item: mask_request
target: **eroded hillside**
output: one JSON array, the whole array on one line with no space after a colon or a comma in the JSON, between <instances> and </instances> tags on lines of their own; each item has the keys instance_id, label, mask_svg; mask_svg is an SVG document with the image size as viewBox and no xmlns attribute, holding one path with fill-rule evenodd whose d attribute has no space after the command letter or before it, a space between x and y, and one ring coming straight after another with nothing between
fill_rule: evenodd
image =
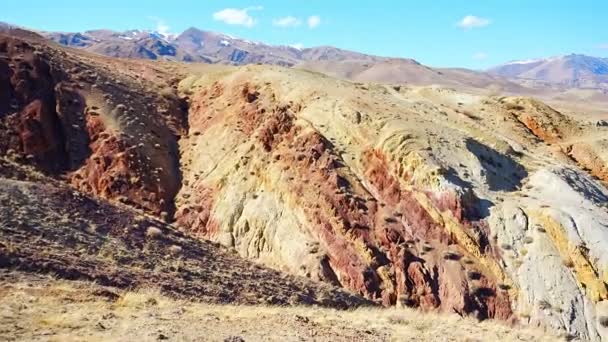
<instances>
[{"instance_id":1,"label":"eroded hillside","mask_svg":"<svg viewBox=\"0 0 608 342\"><path fill-rule=\"evenodd\" d=\"M3 229L0 244L0 267L15 270L17 275L23 272L34 273L72 280L83 280L110 287L128 289L142 288L159 290L174 297L219 304L318 305L344 309L355 306L370 305L368 301L329 285L316 283L304 278L291 276L251 263L210 242L194 239L165 223L122 206L100 201L75 191L67 185L48 178L27 167L22 167L0 158L0 225Z\"/></svg>"},{"instance_id":2,"label":"eroded hillside","mask_svg":"<svg viewBox=\"0 0 608 342\"><path fill-rule=\"evenodd\" d=\"M1 119L0 132L4 138L0 143L1 153L23 159L52 175L61 175L79 190L105 198L120 200L155 213L172 212L172 200L180 185L177 139L185 130L185 118L182 104L171 85L172 80L164 73L137 62L120 64L120 73L110 59L81 55L77 57L60 50L55 50L35 40L29 42L8 37L0 41L0 67Z\"/></svg>"},{"instance_id":3,"label":"eroded hillside","mask_svg":"<svg viewBox=\"0 0 608 342\"><path fill-rule=\"evenodd\" d=\"M351 83L305 71L268 66L233 67L171 64L111 59L53 47L34 39L3 38L0 44L1 134L0 151L18 162L31 165L72 185L78 191L138 208L174 224L189 235L215 241L274 268L339 286L386 305L398 305L543 325L582 339L599 340L606 328L608 222L605 143L608 127L580 122L534 99L471 95L440 87L412 87Z\"/></svg>"},{"instance_id":4,"label":"eroded hillside","mask_svg":"<svg viewBox=\"0 0 608 342\"><path fill-rule=\"evenodd\" d=\"M176 200L178 225L238 250L243 256L257 258L278 268L342 285L387 305L398 304L434 308L502 319L516 318L549 324L585 338L596 338L594 305L606 299L606 251L607 192L600 182L579 169L566 142L605 134L605 128L579 123L543 104L532 99L472 96L440 88L412 88L354 84L305 72L257 66L186 78L181 84L181 92L192 93L189 117L190 135L181 141L184 184Z\"/></svg>"}]
</instances>

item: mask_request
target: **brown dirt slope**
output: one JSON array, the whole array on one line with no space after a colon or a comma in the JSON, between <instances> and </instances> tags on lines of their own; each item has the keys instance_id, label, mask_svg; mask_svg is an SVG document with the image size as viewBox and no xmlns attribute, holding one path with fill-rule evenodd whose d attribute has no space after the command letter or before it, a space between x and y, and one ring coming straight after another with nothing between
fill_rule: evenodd
<instances>
[{"instance_id":1,"label":"brown dirt slope","mask_svg":"<svg viewBox=\"0 0 608 342\"><path fill-rule=\"evenodd\" d=\"M365 300L326 285L314 283L303 278L293 277L246 261L212 243L196 240L153 218L88 197L62 184L5 160L0 160L0 267L29 272L50 274L60 278L85 280L108 286L123 288L154 288L171 295L209 303L262 304L314 304L345 308L365 304Z\"/></svg>"}]
</instances>

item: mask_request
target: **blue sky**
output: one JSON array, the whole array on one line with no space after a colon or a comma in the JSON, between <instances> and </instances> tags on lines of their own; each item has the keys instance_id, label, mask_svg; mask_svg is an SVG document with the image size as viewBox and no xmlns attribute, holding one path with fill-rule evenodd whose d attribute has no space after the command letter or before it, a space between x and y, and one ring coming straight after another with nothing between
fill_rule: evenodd
<instances>
[{"instance_id":1,"label":"blue sky","mask_svg":"<svg viewBox=\"0 0 608 342\"><path fill-rule=\"evenodd\" d=\"M25 1L6 1L0 13L0 20L36 29L52 31L80 31L99 28L119 30L134 29L160 29L178 33L191 26L273 44L312 46L329 45L379 55L412 58L431 66L481 69L510 60L579 53L608 58L608 0L450 0L388 1L284 0L280 1L248 0L223 1L203 0L149 0L145 1L125 0L88 1L54 0L29 0Z\"/></svg>"}]
</instances>

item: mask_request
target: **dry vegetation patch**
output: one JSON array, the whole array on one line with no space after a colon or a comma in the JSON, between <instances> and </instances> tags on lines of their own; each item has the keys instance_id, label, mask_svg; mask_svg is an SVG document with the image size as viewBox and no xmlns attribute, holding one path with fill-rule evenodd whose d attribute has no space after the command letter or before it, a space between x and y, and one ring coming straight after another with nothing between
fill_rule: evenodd
<instances>
[{"instance_id":1,"label":"dry vegetation patch","mask_svg":"<svg viewBox=\"0 0 608 342\"><path fill-rule=\"evenodd\" d=\"M362 308L345 311L318 307L287 307L256 305L251 306L217 305L172 299L161 294L156 290L144 289L131 292L78 281L67 281L15 272L1 272L0 276L4 284L0 289L0 306L3 310L0 320L0 330L6 340L51 341L85 340L90 341L125 340L236 341L300 341L304 340L327 341L494 341L557 341L558 337L539 330L513 328L493 322L479 322L454 315L423 314L412 309L400 309Z\"/></svg>"}]
</instances>

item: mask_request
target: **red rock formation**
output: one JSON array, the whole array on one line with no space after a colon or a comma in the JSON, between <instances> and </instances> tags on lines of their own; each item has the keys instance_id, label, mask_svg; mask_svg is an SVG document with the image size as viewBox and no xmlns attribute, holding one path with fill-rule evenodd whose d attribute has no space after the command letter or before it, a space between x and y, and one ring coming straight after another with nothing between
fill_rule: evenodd
<instances>
[{"instance_id":1,"label":"red rock formation","mask_svg":"<svg viewBox=\"0 0 608 342\"><path fill-rule=\"evenodd\" d=\"M605 162L597 153L591 145L584 143L578 143L564 148L564 152L580 165L584 169L588 170L593 175L607 183L608 181L608 166Z\"/></svg>"},{"instance_id":2,"label":"red rock formation","mask_svg":"<svg viewBox=\"0 0 608 342\"><path fill-rule=\"evenodd\" d=\"M553 143L558 141L561 137L559 131L554 127L550 125L541 122L536 118L532 116L527 115L519 119L536 137L548 143Z\"/></svg>"},{"instance_id":3,"label":"red rock formation","mask_svg":"<svg viewBox=\"0 0 608 342\"><path fill-rule=\"evenodd\" d=\"M34 53L34 48L18 41L0 40L0 51L8 51L13 63L0 61L0 89L7 90L9 107L0 107L1 133L8 138L0 142L0 151L5 152L11 149L23 157L31 153L36 164L43 170L66 176L75 188L97 196L120 201L159 215L165 211L171 216L179 187L184 186L185 201L180 200L175 217L179 225L202 237L216 238L220 223L211 215L222 184L205 184L197 179L191 184L181 184L176 141L187 126L192 137L204 134L217 125L227 127L235 144L247 142L264 168L282 169L284 177L278 185L283 193L292 194L293 205L302 210L310 233L327 252L320 262L320 277L388 305L398 304L465 313L476 312L479 317L509 317L510 309L507 292L497 290L495 275L475 262L463 262L468 252L416 197L427 190L402 186L409 178L400 179L392 173L390 160L380 150L369 150L362 155L364 183L347 166L333 146L321 133L296 116L302 105L297 103L277 103L274 93L250 82L230 87L219 82L193 96L187 124L181 112L183 105L172 93L161 98L134 82L124 86L124 81L104 68L88 65L84 68L69 61L59 62L46 52ZM467 212L467 199L452 193L425 192L437 212L450 212L457 223L466 229L475 229ZM93 90L112 111L101 114L87 98ZM477 241L482 251L491 259L494 255L487 242ZM475 290L466 273L473 269L478 273ZM82 75L81 69L96 70L97 76ZM225 106L220 113L215 106L219 102ZM107 127L109 121L117 127Z\"/></svg>"},{"instance_id":4,"label":"red rock formation","mask_svg":"<svg viewBox=\"0 0 608 342\"><path fill-rule=\"evenodd\" d=\"M196 235L208 238L212 238L216 236L218 228L218 224L211 216L211 210L213 206L214 195L215 191L198 184L193 189L193 193L178 209L175 215L176 223L182 227L188 227L189 231Z\"/></svg>"},{"instance_id":5,"label":"red rock formation","mask_svg":"<svg viewBox=\"0 0 608 342\"><path fill-rule=\"evenodd\" d=\"M157 214L172 211L173 198L179 187L179 175L175 134L182 130L181 105L177 99L163 99L157 94L146 94L156 101L154 109L139 99L141 94L130 94L137 90L102 80L115 78L105 69L90 64L83 68L82 64L44 46L4 36L0 41L0 52L6 55L6 59L0 59L0 87L2 91L0 113L0 134L7 139L0 140L0 152L5 154L9 152L16 157L33 164L43 171L55 175L63 174L79 189L98 196L131 204ZM104 92L107 105L119 107L118 100L130 103L131 109L124 116L150 112L149 122L138 132L115 132L107 129L99 118L99 114L87 110L86 96L94 87ZM133 133L143 136L137 142ZM91 80L89 74L97 75Z\"/></svg>"},{"instance_id":6,"label":"red rock formation","mask_svg":"<svg viewBox=\"0 0 608 342\"><path fill-rule=\"evenodd\" d=\"M318 132L305 125L295 124L297 112L301 106L297 104L273 105L275 96L268 92L260 92L249 83L231 88L216 82L212 88L194 96L190 114L190 130L203 134L213 125L223 124L233 128L238 140L257 142L250 152L269 162L267 166L284 171L286 182L279 185L285 193L296 194L293 205L303 209L310 223L308 228L327 253L322 266L322 279L340 284L371 299L379 300L388 305L401 304L429 309L455 310L463 314L474 312L481 318L510 315L510 305L506 293L497 293L494 275L480 267L477 281L484 284L478 292L470 290L472 284L467 277L467 269L474 267L457 260L468 253L457 245L455 240L441 223L436 222L416 198L412 190L404 189L398 179L393 175L388 161L381 151L371 150L363 154L366 183L372 186L370 193L350 171L329 142ZM213 198L221 189L201 189L195 182L190 198L178 211L178 224L209 238L214 238L216 224L203 207L213 206ZM474 229L468 218L467 198L451 193L428 193L429 200L440 212L449 211L462 226ZM231 109L219 114L214 102L231 100Z\"/></svg>"},{"instance_id":7,"label":"red rock formation","mask_svg":"<svg viewBox=\"0 0 608 342\"><path fill-rule=\"evenodd\" d=\"M393 270L396 274L398 297L424 308L441 307L445 310L454 310L461 313L475 312L480 318L493 317L497 314L504 318L512 315L507 293L496 293L496 284L492 281L494 274L479 274L485 283L482 292L469 292L470 285L466 277L466 267L460 264L458 259L467 254L466 250L455 244L454 237L450 236L445 227L438 224L434 220L415 198L409 190L402 189L398 180L390 174L391 167L381 152L373 149L365 153L366 176L376 192L378 199L385 204L378 213L399 213L396 218L390 219L391 226L384 239L380 240L382 247L389 250L389 256L393 263ZM456 220L464 227L471 227L466 217L462 199L451 193L436 195L426 192L438 210L451 212ZM402 262L394 263L404 255L408 255L406 267L398 267ZM376 231L381 226L376 224ZM488 253L489 258L495 256Z\"/></svg>"},{"instance_id":8,"label":"red rock formation","mask_svg":"<svg viewBox=\"0 0 608 342\"><path fill-rule=\"evenodd\" d=\"M6 60L0 59L0 70L3 74L0 78L0 88L2 88L2 107L0 113L0 119L4 122L2 136L7 138L0 142L0 151L6 153L10 150L29 157L30 161L49 172L57 172L65 162L64 140L55 110L54 91L54 80L55 76L51 74L51 66L38 55L34 53L34 49L30 44L11 38L0 39L1 50L8 56Z\"/></svg>"}]
</instances>

